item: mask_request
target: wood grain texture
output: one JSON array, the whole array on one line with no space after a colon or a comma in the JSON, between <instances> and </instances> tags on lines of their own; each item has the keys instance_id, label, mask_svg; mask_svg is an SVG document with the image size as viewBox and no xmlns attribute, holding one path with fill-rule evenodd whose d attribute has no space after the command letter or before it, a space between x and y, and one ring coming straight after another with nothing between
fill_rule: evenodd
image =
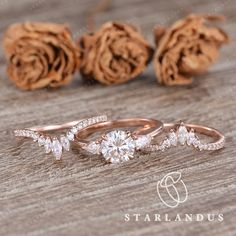
<instances>
[{"instance_id":1,"label":"wood grain texture","mask_svg":"<svg viewBox=\"0 0 236 236\"><path fill-rule=\"evenodd\" d=\"M167 25L190 12L207 12L224 14L228 19L222 26L231 36L232 42L221 50L221 57L208 73L197 78L192 86L177 88L169 88L157 85L152 66L148 68L142 76L124 85L105 87L101 85L87 86L83 85L78 74L70 86L57 90L43 90L32 92L23 92L14 87L7 78L5 71L6 64L1 50L0 71L1 75L0 84L0 235L161 235L236 235L236 200L235 171L236 101L235 97L236 87L236 45L235 41L236 7L235 1L229 0L224 1L182 0L176 1L132 0L124 1L112 0L109 10L96 17L97 26L108 20L118 20L127 21L139 26L148 39L152 40L151 31L156 24ZM211 153L195 152L188 148L179 148L163 153L153 153L117 166L105 164L99 157L89 157L75 150L65 154L62 164L55 163L50 156L45 156L42 150L30 141L17 144L12 134L12 129L42 124L60 123L97 114L107 114L110 118L131 117L153 117L169 122L182 120L189 122L216 127L226 135L227 141L226 146L223 150ZM40 21L44 20L70 24L76 37L85 31L86 14L97 1L73 0L24 0L20 1L2 0L0 4L0 33L12 22L29 20ZM180 171L189 191L188 201L174 209L168 208L161 202L156 193L156 183L163 176L172 171ZM190 213L195 214L224 213L224 222L155 222L133 221L125 222L124 217L125 213L155 214L155 213L172 215Z\"/></svg>"}]
</instances>

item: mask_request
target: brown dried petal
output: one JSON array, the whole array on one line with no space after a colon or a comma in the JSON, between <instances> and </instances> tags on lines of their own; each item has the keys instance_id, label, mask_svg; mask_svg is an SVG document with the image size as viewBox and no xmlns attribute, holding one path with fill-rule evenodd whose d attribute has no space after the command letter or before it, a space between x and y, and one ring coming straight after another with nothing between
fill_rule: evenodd
<instances>
[{"instance_id":1,"label":"brown dried petal","mask_svg":"<svg viewBox=\"0 0 236 236\"><path fill-rule=\"evenodd\" d=\"M80 70L82 75L86 78L92 78L104 84L116 84L123 83L135 77L143 71L150 60L152 56L152 49L144 38L140 34L135 27L131 26L131 25L113 22L110 22L105 24L96 32L92 34L86 34L81 37L79 41L82 52L82 58Z\"/></svg>"},{"instance_id":2,"label":"brown dried petal","mask_svg":"<svg viewBox=\"0 0 236 236\"><path fill-rule=\"evenodd\" d=\"M70 82L75 71L79 64L79 49L74 43L69 29L64 25L48 23L42 23L38 22L34 23L26 22L28 23L20 23L11 25L6 31L3 40L3 45L8 62L8 67L7 71L10 79L19 87L26 90L33 90L49 86L50 87L59 87Z\"/></svg>"},{"instance_id":3,"label":"brown dried petal","mask_svg":"<svg viewBox=\"0 0 236 236\"><path fill-rule=\"evenodd\" d=\"M188 15L190 16L176 22L168 29L157 28L154 32L155 40L158 45L154 57L154 67L159 83L167 85L184 85L192 83L192 75L205 72L209 67L217 58L219 53L219 49L221 46L229 41L228 35L222 30L218 28L204 25L206 21L221 20L223 17L217 16Z\"/></svg>"}]
</instances>

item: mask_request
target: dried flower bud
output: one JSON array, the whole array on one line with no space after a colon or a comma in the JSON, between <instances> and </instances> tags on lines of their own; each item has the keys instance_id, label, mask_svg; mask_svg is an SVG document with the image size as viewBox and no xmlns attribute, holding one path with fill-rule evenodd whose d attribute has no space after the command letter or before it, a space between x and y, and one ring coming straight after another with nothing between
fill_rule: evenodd
<instances>
[{"instance_id":1,"label":"dried flower bud","mask_svg":"<svg viewBox=\"0 0 236 236\"><path fill-rule=\"evenodd\" d=\"M224 18L220 16L189 15L184 19L177 21L169 29L157 28L155 31L155 39L157 46L158 44L154 57L154 66L158 81L162 84L169 85L184 85L192 83L192 76L206 71L209 67L217 58L219 53L219 49L221 46L229 41L228 35L222 30L216 27L212 27L205 25L206 21L221 20Z\"/></svg>"},{"instance_id":2,"label":"dried flower bud","mask_svg":"<svg viewBox=\"0 0 236 236\"><path fill-rule=\"evenodd\" d=\"M139 75L145 68L152 56L153 51L146 40L142 37L135 27L131 26L131 25L113 22L108 22L101 27L97 32L83 35L79 40L79 44L81 48L82 54L80 71L84 78L90 79L94 79L106 85L123 83Z\"/></svg>"},{"instance_id":3,"label":"dried flower bud","mask_svg":"<svg viewBox=\"0 0 236 236\"><path fill-rule=\"evenodd\" d=\"M9 78L20 88L26 90L33 90L49 86L50 87L59 87L69 83L72 79L72 76L76 69L79 63L79 52L77 46L73 43L70 31L65 25L46 23L20 23L11 25L6 31L3 41L3 44L8 62L8 70L7 70Z\"/></svg>"}]
</instances>

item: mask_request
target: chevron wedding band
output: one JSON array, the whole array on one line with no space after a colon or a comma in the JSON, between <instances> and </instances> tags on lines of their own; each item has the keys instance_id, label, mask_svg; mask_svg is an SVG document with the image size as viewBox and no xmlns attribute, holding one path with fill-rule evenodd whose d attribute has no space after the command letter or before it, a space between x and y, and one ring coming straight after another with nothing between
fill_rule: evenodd
<instances>
[{"instance_id":1,"label":"chevron wedding band","mask_svg":"<svg viewBox=\"0 0 236 236\"><path fill-rule=\"evenodd\" d=\"M60 125L53 125L33 127L22 129L18 129L14 131L14 135L18 137L29 138L30 138L40 146L44 147L45 151L46 154L51 153L53 154L56 160L60 160L62 155L63 150L64 151L69 151L70 149L70 141L74 141L75 135L79 130L101 122L107 121L107 116L103 115L102 116L98 116L86 119L85 119L74 121ZM63 129L67 130L67 132L63 134L62 134L58 137L54 135L49 136L48 132L52 131L65 130Z\"/></svg>"},{"instance_id":2,"label":"chevron wedding band","mask_svg":"<svg viewBox=\"0 0 236 236\"><path fill-rule=\"evenodd\" d=\"M217 130L216 129L204 126L191 124L183 124L185 123L177 124L166 124L168 123L164 124L164 130L168 133L164 139L163 141L162 141L158 144L151 144L145 148L147 149L145 150L154 151L158 151L156 150L164 151L170 148L179 145L177 144L191 146L200 151L206 150L207 151L212 151L220 149L224 147L225 143L225 137ZM204 142L200 139L199 134L205 135L213 138L214 140L213 142L207 143Z\"/></svg>"}]
</instances>

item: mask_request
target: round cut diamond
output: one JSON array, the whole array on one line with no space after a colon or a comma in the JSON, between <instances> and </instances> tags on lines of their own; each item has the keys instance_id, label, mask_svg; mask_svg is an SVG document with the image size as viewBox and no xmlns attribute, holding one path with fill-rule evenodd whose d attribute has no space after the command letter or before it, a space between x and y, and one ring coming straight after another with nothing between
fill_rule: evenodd
<instances>
[{"instance_id":1,"label":"round cut diamond","mask_svg":"<svg viewBox=\"0 0 236 236\"><path fill-rule=\"evenodd\" d=\"M106 160L111 162L112 163L117 163L127 161L131 158L133 157L135 150L135 142L133 138L127 132L118 130L116 130L108 133L104 136L104 139L101 143L101 152Z\"/></svg>"}]
</instances>

